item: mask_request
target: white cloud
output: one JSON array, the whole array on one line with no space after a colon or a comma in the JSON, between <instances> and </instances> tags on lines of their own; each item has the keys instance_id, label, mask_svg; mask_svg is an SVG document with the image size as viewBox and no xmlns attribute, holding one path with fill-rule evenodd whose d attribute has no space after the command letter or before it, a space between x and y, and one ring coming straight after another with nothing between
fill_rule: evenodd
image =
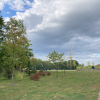
<instances>
[{"instance_id":1,"label":"white cloud","mask_svg":"<svg viewBox=\"0 0 100 100\"><path fill-rule=\"evenodd\" d=\"M26 4L26 5L31 6L33 4L28 0L24 0Z\"/></svg>"},{"instance_id":2,"label":"white cloud","mask_svg":"<svg viewBox=\"0 0 100 100\"><path fill-rule=\"evenodd\" d=\"M7 3L10 5L10 9L21 11L25 10L24 9L24 7L22 7L26 4L22 1L24 0L13 0L11 3L11 1Z\"/></svg>"},{"instance_id":3,"label":"white cloud","mask_svg":"<svg viewBox=\"0 0 100 100\"><path fill-rule=\"evenodd\" d=\"M10 12L7 12L7 14L10 14Z\"/></svg>"},{"instance_id":4,"label":"white cloud","mask_svg":"<svg viewBox=\"0 0 100 100\"><path fill-rule=\"evenodd\" d=\"M0 2L0 10L2 10L4 6L2 2Z\"/></svg>"},{"instance_id":5,"label":"white cloud","mask_svg":"<svg viewBox=\"0 0 100 100\"><path fill-rule=\"evenodd\" d=\"M2 10L4 6L4 4L8 2L10 0L0 0L0 10Z\"/></svg>"}]
</instances>

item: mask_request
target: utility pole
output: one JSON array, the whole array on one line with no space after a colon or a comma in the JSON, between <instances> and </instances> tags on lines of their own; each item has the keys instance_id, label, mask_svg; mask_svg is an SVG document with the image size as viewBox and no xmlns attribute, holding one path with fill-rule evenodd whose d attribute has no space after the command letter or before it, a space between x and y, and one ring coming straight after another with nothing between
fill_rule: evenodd
<instances>
[{"instance_id":1,"label":"utility pole","mask_svg":"<svg viewBox=\"0 0 100 100\"><path fill-rule=\"evenodd\" d=\"M71 57L71 49L70 52L70 57L67 58L70 58L70 67L72 71L72 67L71 60L73 57Z\"/></svg>"}]
</instances>

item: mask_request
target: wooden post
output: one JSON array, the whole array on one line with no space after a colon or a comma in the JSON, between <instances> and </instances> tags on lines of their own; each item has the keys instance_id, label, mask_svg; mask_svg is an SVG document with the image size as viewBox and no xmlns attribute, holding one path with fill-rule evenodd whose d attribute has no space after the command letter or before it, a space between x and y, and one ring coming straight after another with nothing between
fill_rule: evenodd
<instances>
[{"instance_id":1,"label":"wooden post","mask_svg":"<svg viewBox=\"0 0 100 100\"><path fill-rule=\"evenodd\" d=\"M70 57L67 58L70 58L70 67L72 71L72 67L71 60L73 57L71 57L71 49L70 52Z\"/></svg>"}]
</instances>

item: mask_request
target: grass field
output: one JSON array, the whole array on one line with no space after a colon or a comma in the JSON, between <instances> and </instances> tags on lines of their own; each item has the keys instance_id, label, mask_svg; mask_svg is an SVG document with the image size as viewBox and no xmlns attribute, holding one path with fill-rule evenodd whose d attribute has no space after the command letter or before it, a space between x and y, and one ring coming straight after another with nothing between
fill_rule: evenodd
<instances>
[{"instance_id":1,"label":"grass field","mask_svg":"<svg viewBox=\"0 0 100 100\"><path fill-rule=\"evenodd\" d=\"M51 71L50 70L51 74L50 76L41 76L41 78L37 81L30 80L29 76L25 73L24 72L24 77L22 81L18 81L14 76L14 84L17 84L13 86L11 86L12 82L12 80L8 80L7 78L3 77L3 74L0 74L0 100L97 100L98 96L98 94L100 86L100 72L98 71L66 71L64 76L64 71L59 71L58 76L58 78L56 78L56 71ZM16 71L15 74L17 73Z\"/></svg>"}]
</instances>

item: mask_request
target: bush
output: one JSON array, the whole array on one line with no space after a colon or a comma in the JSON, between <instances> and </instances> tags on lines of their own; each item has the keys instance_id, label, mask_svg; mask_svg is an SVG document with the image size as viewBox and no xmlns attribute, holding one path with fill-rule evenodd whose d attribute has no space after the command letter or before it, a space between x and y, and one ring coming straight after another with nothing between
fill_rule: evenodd
<instances>
[{"instance_id":1,"label":"bush","mask_svg":"<svg viewBox=\"0 0 100 100\"><path fill-rule=\"evenodd\" d=\"M46 75L45 72L42 72L42 76L45 76Z\"/></svg>"},{"instance_id":2,"label":"bush","mask_svg":"<svg viewBox=\"0 0 100 100\"><path fill-rule=\"evenodd\" d=\"M23 78L23 73L18 72L17 76L16 76L18 80L22 80Z\"/></svg>"},{"instance_id":3,"label":"bush","mask_svg":"<svg viewBox=\"0 0 100 100\"><path fill-rule=\"evenodd\" d=\"M33 69L29 68L31 69L26 69L25 71L28 75L29 73L29 77L32 73L33 74L37 73L37 70Z\"/></svg>"},{"instance_id":4,"label":"bush","mask_svg":"<svg viewBox=\"0 0 100 100\"><path fill-rule=\"evenodd\" d=\"M31 75L30 78L31 80L35 80L36 81L40 79L39 74L34 74L36 75Z\"/></svg>"},{"instance_id":5,"label":"bush","mask_svg":"<svg viewBox=\"0 0 100 100\"><path fill-rule=\"evenodd\" d=\"M23 69L21 69L21 72L23 72Z\"/></svg>"},{"instance_id":6,"label":"bush","mask_svg":"<svg viewBox=\"0 0 100 100\"><path fill-rule=\"evenodd\" d=\"M82 69L82 67L77 66L76 69Z\"/></svg>"},{"instance_id":7,"label":"bush","mask_svg":"<svg viewBox=\"0 0 100 100\"><path fill-rule=\"evenodd\" d=\"M30 73L36 74L37 72L37 70L32 70L32 72Z\"/></svg>"},{"instance_id":8,"label":"bush","mask_svg":"<svg viewBox=\"0 0 100 100\"><path fill-rule=\"evenodd\" d=\"M50 75L52 73L48 72L47 71L47 75Z\"/></svg>"},{"instance_id":9,"label":"bush","mask_svg":"<svg viewBox=\"0 0 100 100\"><path fill-rule=\"evenodd\" d=\"M3 71L2 67L0 65L0 73L4 72Z\"/></svg>"},{"instance_id":10,"label":"bush","mask_svg":"<svg viewBox=\"0 0 100 100\"><path fill-rule=\"evenodd\" d=\"M12 77L12 71L9 67L8 69L5 69L4 77L5 77L9 79Z\"/></svg>"},{"instance_id":11,"label":"bush","mask_svg":"<svg viewBox=\"0 0 100 100\"><path fill-rule=\"evenodd\" d=\"M42 69L38 72L43 72L43 69Z\"/></svg>"},{"instance_id":12,"label":"bush","mask_svg":"<svg viewBox=\"0 0 100 100\"><path fill-rule=\"evenodd\" d=\"M38 75L41 76L42 76L42 73L44 72L38 72Z\"/></svg>"}]
</instances>

